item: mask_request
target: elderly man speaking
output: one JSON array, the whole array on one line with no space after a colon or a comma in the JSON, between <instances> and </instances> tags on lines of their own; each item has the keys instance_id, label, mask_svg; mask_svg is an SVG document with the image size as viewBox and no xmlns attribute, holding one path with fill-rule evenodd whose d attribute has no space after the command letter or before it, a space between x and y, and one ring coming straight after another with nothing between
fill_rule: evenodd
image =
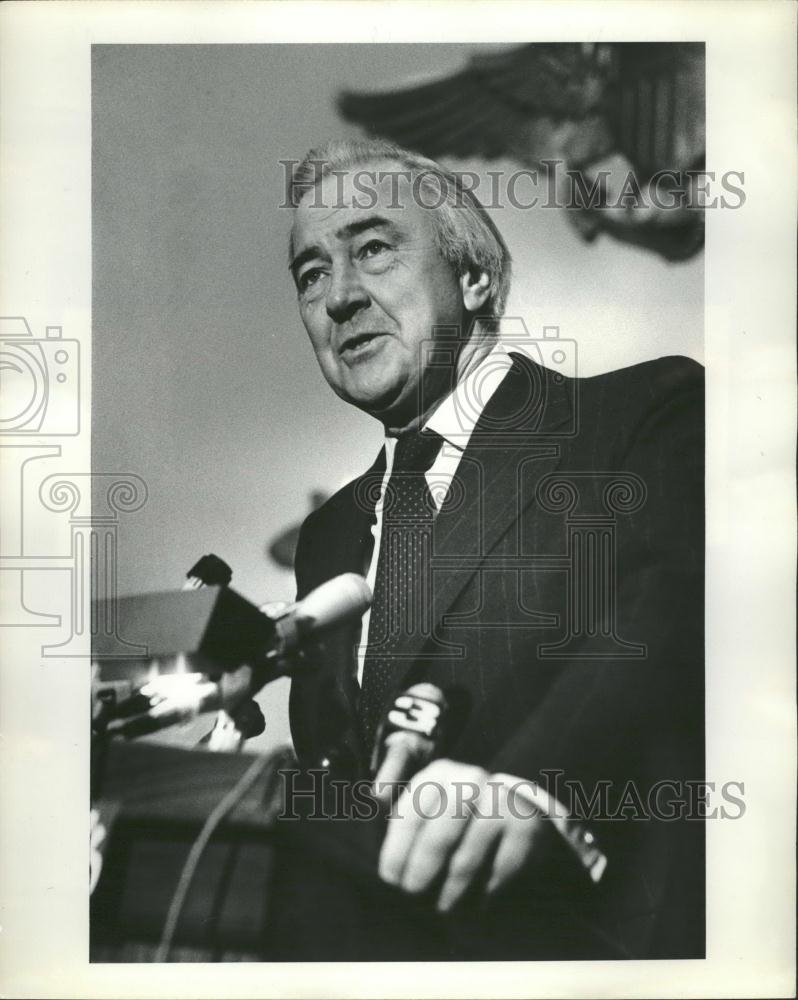
<instances>
[{"instance_id":1,"label":"elderly man speaking","mask_svg":"<svg viewBox=\"0 0 798 1000\"><path fill-rule=\"evenodd\" d=\"M344 571L363 573L373 587L373 605L358 628L329 641L318 669L293 679L290 702L292 734L300 761L310 767L332 760L350 780L367 779L390 813L378 863L381 879L447 914L505 899L510 918L492 925L502 945L490 955L520 958L701 957L704 953L703 698L703 371L689 359L669 356L586 380L568 370L566 343L503 336L501 320L510 284L510 255L493 220L457 177L431 161L385 142L338 142L310 152L294 172L290 263L301 316L325 379L337 395L381 422L386 438L373 466L304 521L295 558L299 596ZM411 751L392 752L404 713Z\"/></svg>"}]
</instances>

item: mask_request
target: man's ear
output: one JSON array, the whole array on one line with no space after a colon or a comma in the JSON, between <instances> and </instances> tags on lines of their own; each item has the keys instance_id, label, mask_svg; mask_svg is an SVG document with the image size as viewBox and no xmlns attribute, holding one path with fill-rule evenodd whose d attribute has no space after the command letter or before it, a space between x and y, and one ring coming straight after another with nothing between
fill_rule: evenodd
<instances>
[{"instance_id":1,"label":"man's ear","mask_svg":"<svg viewBox=\"0 0 798 1000\"><path fill-rule=\"evenodd\" d=\"M489 296L491 283L490 275L485 271L472 269L461 276L460 283L465 309L469 312L474 313L479 311L485 303Z\"/></svg>"}]
</instances>

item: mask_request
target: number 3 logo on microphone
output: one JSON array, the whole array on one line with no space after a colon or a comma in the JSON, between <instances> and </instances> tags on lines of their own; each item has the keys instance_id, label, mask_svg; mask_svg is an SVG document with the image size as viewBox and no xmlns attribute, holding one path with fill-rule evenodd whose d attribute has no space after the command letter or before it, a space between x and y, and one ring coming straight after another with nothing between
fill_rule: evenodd
<instances>
[{"instance_id":1,"label":"number 3 logo on microphone","mask_svg":"<svg viewBox=\"0 0 798 1000\"><path fill-rule=\"evenodd\" d=\"M403 694L395 699L394 706L388 714L388 722L397 728L414 731L431 738L441 713L440 706L434 702L407 694Z\"/></svg>"}]
</instances>

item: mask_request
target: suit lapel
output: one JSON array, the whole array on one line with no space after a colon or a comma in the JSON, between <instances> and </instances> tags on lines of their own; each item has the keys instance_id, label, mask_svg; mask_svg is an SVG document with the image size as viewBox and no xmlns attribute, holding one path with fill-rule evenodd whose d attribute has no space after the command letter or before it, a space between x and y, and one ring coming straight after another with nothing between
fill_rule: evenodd
<instances>
[{"instance_id":1,"label":"suit lapel","mask_svg":"<svg viewBox=\"0 0 798 1000\"><path fill-rule=\"evenodd\" d=\"M328 513L329 523L324 529L325 548L321 555L317 584L345 572L353 572L366 577L373 547L373 538L371 530L375 520L375 506L385 469L385 452L383 447L370 469L346 487L333 501Z\"/></svg>"},{"instance_id":2,"label":"suit lapel","mask_svg":"<svg viewBox=\"0 0 798 1000\"><path fill-rule=\"evenodd\" d=\"M523 493L521 476L526 465L534 461L537 477L556 471L560 462L562 432L574 421L575 405L570 391L574 385L522 355L514 354L513 366L483 412L463 455L448 496L435 523L433 566L434 619L438 621L448 611L488 558L509 532L516 531L516 539L509 549L520 556L520 516L534 498ZM418 648L420 654L427 639L420 635Z\"/></svg>"}]
</instances>

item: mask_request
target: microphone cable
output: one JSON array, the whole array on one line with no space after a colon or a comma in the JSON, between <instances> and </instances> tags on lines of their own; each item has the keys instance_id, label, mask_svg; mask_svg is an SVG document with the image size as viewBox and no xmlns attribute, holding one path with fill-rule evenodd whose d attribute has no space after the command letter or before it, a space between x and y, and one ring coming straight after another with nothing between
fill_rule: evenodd
<instances>
[{"instance_id":1,"label":"microphone cable","mask_svg":"<svg viewBox=\"0 0 798 1000\"><path fill-rule=\"evenodd\" d=\"M257 757L210 813L190 849L182 869L168 909L161 937L153 958L153 962L168 962L176 930L185 905L186 899L204 852L217 829L261 777L270 770L275 774L292 756L288 750L276 753Z\"/></svg>"}]
</instances>

